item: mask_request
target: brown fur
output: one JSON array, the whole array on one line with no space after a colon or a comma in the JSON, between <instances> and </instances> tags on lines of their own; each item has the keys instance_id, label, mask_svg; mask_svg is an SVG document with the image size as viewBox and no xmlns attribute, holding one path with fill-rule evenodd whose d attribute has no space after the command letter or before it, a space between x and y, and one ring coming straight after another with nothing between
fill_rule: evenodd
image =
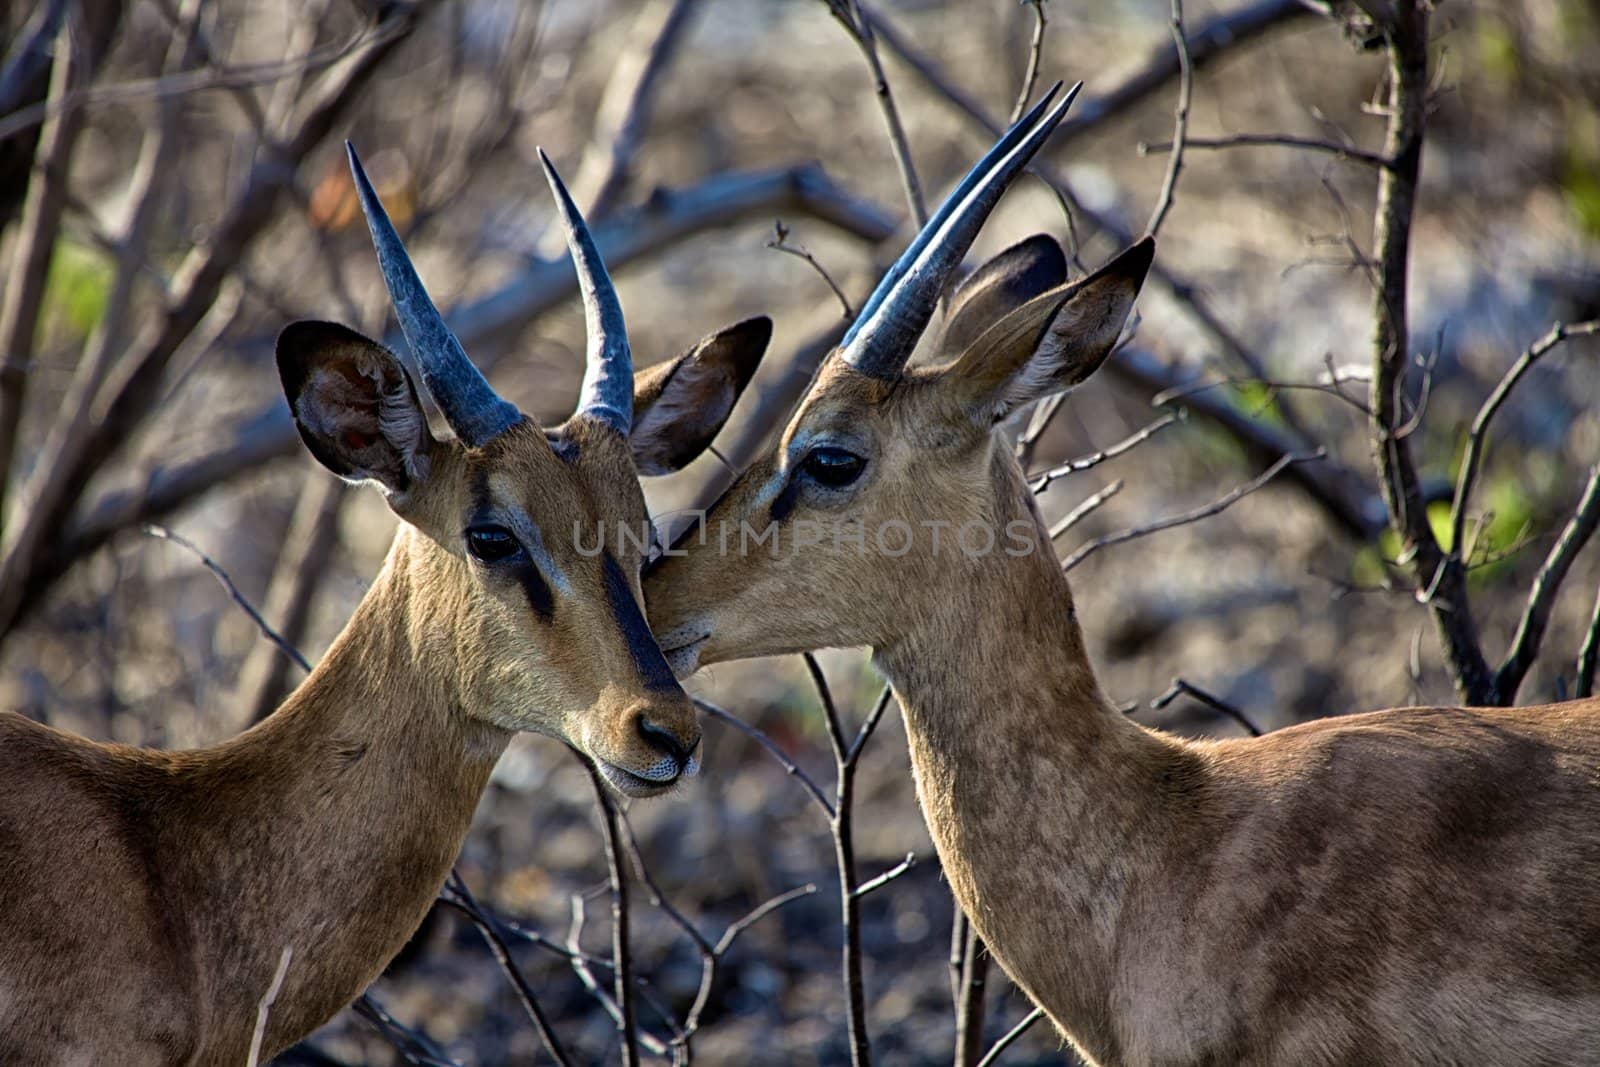
<instances>
[{"instance_id":1,"label":"brown fur","mask_svg":"<svg viewBox=\"0 0 1600 1067\"><path fill-rule=\"evenodd\" d=\"M765 341L705 374L691 351L666 386L647 377L638 410L647 417L662 397L695 414L689 425L658 417L632 440L581 416L549 434L527 420L477 450L430 436L404 372L387 352L341 328L313 326L285 335L296 347L281 354L291 401L313 451L343 474L377 480L404 520L383 569L343 632L306 682L260 726L211 749L168 753L96 743L2 712L0 723L0 1063L48 1067L109 1064L240 1065L247 1055L261 1001L287 948L293 952L265 1031L264 1060L315 1029L369 985L417 928L454 860L495 762L516 729L545 732L621 769L646 771L663 756L640 726L645 719L687 753L699 740L694 709L676 684L649 677L618 618L599 558L577 552L573 525L648 521L629 449L693 455L666 439L682 432L701 440L728 410ZM567 584L548 619L538 619L519 583L467 559L462 529L490 515L527 514ZM611 548L636 610L642 553L626 541Z\"/></svg>"},{"instance_id":2,"label":"brown fur","mask_svg":"<svg viewBox=\"0 0 1600 1067\"><path fill-rule=\"evenodd\" d=\"M818 377L776 449L738 481L708 516L706 543L690 539L645 580L656 631L679 672L726 659L867 644L902 705L919 799L953 892L999 961L1091 1063L1114 1065L1600 1064L1600 700L1529 709L1401 709L1320 721L1250 740L1192 744L1130 723L1100 692L1065 581L1016 463L992 432L988 415L1079 379L1099 365L1116 335L1102 313L1110 300L1119 327L1140 280L1114 265L1064 297L1093 310L1022 351L969 347L952 367L910 371L888 386L832 361ZM844 495L807 487L789 493L784 522L908 520L921 534L905 556L789 540L787 554L718 552L714 531L727 523L767 521L770 487L793 475L819 436L868 458L859 483ZM1021 524L1040 549L1030 554L935 552L925 520ZM966 327L959 337L1026 336ZM1019 377L1033 377L1031 396L1016 393Z\"/></svg>"}]
</instances>

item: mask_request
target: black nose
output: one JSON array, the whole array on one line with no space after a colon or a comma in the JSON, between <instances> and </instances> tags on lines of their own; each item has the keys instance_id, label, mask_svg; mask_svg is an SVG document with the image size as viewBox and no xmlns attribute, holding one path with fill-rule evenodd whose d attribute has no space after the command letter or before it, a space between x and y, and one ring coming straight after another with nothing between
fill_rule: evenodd
<instances>
[{"instance_id":1,"label":"black nose","mask_svg":"<svg viewBox=\"0 0 1600 1067\"><path fill-rule=\"evenodd\" d=\"M672 732L651 721L642 715L637 718L637 730L642 739L649 745L673 758L681 764L686 763L701 740L698 731L687 743Z\"/></svg>"}]
</instances>

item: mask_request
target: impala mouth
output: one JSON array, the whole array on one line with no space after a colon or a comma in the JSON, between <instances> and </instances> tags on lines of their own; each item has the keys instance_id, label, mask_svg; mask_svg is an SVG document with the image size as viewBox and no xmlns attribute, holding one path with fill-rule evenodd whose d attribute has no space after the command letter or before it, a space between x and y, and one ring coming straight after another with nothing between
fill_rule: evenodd
<instances>
[{"instance_id":1,"label":"impala mouth","mask_svg":"<svg viewBox=\"0 0 1600 1067\"><path fill-rule=\"evenodd\" d=\"M674 675L679 678L684 678L694 673L698 668L701 651L711 635L705 632L696 636L680 637L661 642L662 653Z\"/></svg>"},{"instance_id":2,"label":"impala mouth","mask_svg":"<svg viewBox=\"0 0 1600 1067\"><path fill-rule=\"evenodd\" d=\"M595 766L608 783L618 792L630 798L644 798L658 796L671 791L682 778L695 777L699 771L699 761L693 754L681 761L667 757L642 772L629 770L601 757L594 757Z\"/></svg>"}]
</instances>

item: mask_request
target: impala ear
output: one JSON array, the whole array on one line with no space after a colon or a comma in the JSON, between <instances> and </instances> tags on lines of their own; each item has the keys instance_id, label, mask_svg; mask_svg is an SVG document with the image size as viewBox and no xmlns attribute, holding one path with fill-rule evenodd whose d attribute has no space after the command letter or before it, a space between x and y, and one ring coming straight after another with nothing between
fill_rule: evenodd
<instances>
[{"instance_id":1,"label":"impala ear","mask_svg":"<svg viewBox=\"0 0 1600 1067\"><path fill-rule=\"evenodd\" d=\"M993 323L1033 298L1062 286L1068 281L1066 257L1059 243L1050 235L1036 234L1010 247L988 260L962 281L951 295L947 320L940 342L940 350L951 357L965 352Z\"/></svg>"},{"instance_id":2,"label":"impala ear","mask_svg":"<svg viewBox=\"0 0 1600 1067\"><path fill-rule=\"evenodd\" d=\"M398 359L380 344L340 324L300 320L287 326L277 338L276 353L281 382L300 434L312 454L332 472L350 481L376 480L391 498L407 493L427 477L429 452L434 444L416 389Z\"/></svg>"},{"instance_id":3,"label":"impala ear","mask_svg":"<svg viewBox=\"0 0 1600 1067\"><path fill-rule=\"evenodd\" d=\"M712 333L679 357L636 373L630 445L636 467L641 475L665 474L683 468L709 446L757 369L772 334L772 321L760 315Z\"/></svg>"},{"instance_id":4,"label":"impala ear","mask_svg":"<svg viewBox=\"0 0 1600 1067\"><path fill-rule=\"evenodd\" d=\"M1154 240L1146 237L1088 278L1037 296L995 322L973 342L947 372L948 379L961 393L975 420L988 427L1022 405L1077 384L1097 370L1111 352L1125 324L1154 256Z\"/></svg>"}]
</instances>

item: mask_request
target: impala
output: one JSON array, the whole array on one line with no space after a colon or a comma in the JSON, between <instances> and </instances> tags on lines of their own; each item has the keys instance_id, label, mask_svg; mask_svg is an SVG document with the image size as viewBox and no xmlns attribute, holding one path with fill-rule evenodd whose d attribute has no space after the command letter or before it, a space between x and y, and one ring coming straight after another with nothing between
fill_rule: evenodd
<instances>
[{"instance_id":1,"label":"impala","mask_svg":"<svg viewBox=\"0 0 1600 1067\"><path fill-rule=\"evenodd\" d=\"M575 416L547 431L492 392L435 309L352 150L350 161L392 302L427 389L455 436L436 440L407 371L385 348L338 324L298 321L282 331L276 352L284 390L307 448L339 477L376 483L401 523L381 573L313 674L261 725L211 749L169 752L93 743L6 712L0 728L0 1064L244 1064L256 1029L258 1006L283 967L262 1040L265 1058L315 1029L373 981L421 922L459 849L494 764L517 730L544 732L582 752L617 790L636 797L662 792L696 768L698 721L649 632L639 605L640 548L580 554L573 546L575 528L648 521L636 474L679 468L709 443L764 351L771 324L759 318L717 333L677 359L634 379L620 306L586 226L546 159L580 280L589 339L587 368Z\"/></svg>"},{"instance_id":2,"label":"impala","mask_svg":"<svg viewBox=\"0 0 1600 1067\"><path fill-rule=\"evenodd\" d=\"M890 271L816 378L778 441L645 578L646 597L659 640L679 675L718 661L838 646L868 646L902 706L919 801L953 892L996 958L1089 1062L1127 1065L1600 1064L1600 704L1590 701L1526 709L1408 708L1312 722L1254 739L1193 743L1138 726L1121 714L1098 686L1067 585L1020 469L994 427L1019 406L1082 381L1109 356L1155 251L1147 238L1086 278L1069 284L1059 246L1035 237L991 260L951 296L944 363L906 366L943 288L999 194L1061 117L1060 108L1023 119L973 171ZM731 527L763 530L762 547L740 553L711 533Z\"/></svg>"}]
</instances>

